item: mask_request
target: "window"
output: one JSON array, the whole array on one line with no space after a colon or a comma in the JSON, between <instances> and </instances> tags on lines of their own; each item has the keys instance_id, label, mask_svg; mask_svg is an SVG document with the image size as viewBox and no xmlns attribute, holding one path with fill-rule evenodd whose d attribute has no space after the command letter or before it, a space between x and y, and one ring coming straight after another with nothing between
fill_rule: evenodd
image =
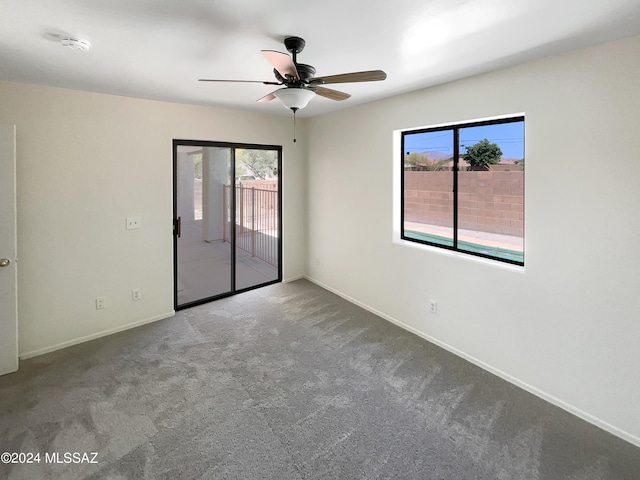
<instances>
[{"instance_id":1,"label":"window","mask_svg":"<svg viewBox=\"0 0 640 480\"><path fill-rule=\"evenodd\" d=\"M524 116L407 131L401 134L402 162L401 237L407 240L524 266Z\"/></svg>"}]
</instances>

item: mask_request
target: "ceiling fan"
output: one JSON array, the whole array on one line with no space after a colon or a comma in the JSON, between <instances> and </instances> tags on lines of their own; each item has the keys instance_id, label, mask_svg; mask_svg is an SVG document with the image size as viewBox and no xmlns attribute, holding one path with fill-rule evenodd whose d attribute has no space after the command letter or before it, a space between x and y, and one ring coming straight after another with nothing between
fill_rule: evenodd
<instances>
[{"instance_id":1,"label":"ceiling fan","mask_svg":"<svg viewBox=\"0 0 640 480\"><path fill-rule=\"evenodd\" d=\"M198 79L203 82L224 82L261 83L267 85L276 85L282 87L260 98L257 102L266 102L278 98L286 108L291 109L294 114L294 123L296 111L305 107L314 96L318 95L333 100L340 101L350 98L350 94L324 87L327 84L379 81L386 79L386 73L381 70L375 70L349 73L319 77L314 77L316 70L313 66L297 62L297 56L304 48L306 44L305 39L293 36L285 38L284 43L286 49L292 55L272 50L262 50L261 53L274 68L273 72L277 81L232 80L212 79Z\"/></svg>"}]
</instances>

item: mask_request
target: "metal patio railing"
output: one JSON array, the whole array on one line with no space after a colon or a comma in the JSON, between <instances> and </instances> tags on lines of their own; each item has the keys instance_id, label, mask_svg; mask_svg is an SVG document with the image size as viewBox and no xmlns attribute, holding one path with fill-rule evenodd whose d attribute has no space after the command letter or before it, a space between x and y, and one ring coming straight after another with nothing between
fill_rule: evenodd
<instances>
[{"instance_id":1,"label":"metal patio railing","mask_svg":"<svg viewBox=\"0 0 640 480\"><path fill-rule=\"evenodd\" d=\"M239 184L235 185L236 203L235 228L236 238L236 247L276 267L278 266L278 237L279 233L278 216L279 207L278 202L278 191L248 187ZM223 190L224 226L224 241L231 242L230 201L231 185L226 185Z\"/></svg>"}]
</instances>

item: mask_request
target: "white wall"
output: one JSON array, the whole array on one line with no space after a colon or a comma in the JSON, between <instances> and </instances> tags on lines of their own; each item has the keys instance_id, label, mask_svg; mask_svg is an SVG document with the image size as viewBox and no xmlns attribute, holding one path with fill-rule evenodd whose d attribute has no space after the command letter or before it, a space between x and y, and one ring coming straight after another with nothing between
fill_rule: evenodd
<instances>
[{"instance_id":1,"label":"white wall","mask_svg":"<svg viewBox=\"0 0 640 480\"><path fill-rule=\"evenodd\" d=\"M640 94L640 37L635 37L416 92L311 119L309 125L308 192L308 273L311 279L456 352L635 443L640 445L640 307L640 213ZM525 270L394 241L393 228L397 230L398 168L394 163L393 130L468 120L520 112L526 113ZM428 313L428 299L438 300L438 314Z\"/></svg>"},{"instance_id":2,"label":"white wall","mask_svg":"<svg viewBox=\"0 0 640 480\"><path fill-rule=\"evenodd\" d=\"M17 124L18 253L19 257L19 350L23 358L105 333L171 315L173 311L172 181L172 139L189 139L283 145L283 251L283 275L285 279L304 275L305 241L304 136L294 145L291 138L291 118L128 98L53 88L1 82L0 87L0 123ZM141 216L142 230L125 230L126 216ZM94 308L97 296L106 296L108 308L98 311ZM142 300L131 302L132 288L141 288Z\"/></svg>"}]
</instances>

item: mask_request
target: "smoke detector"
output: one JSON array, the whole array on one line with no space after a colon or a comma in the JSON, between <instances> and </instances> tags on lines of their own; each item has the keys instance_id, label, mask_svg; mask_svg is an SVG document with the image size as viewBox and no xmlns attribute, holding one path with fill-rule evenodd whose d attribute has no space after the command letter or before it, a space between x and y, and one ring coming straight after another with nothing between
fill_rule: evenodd
<instances>
[{"instance_id":1,"label":"smoke detector","mask_svg":"<svg viewBox=\"0 0 640 480\"><path fill-rule=\"evenodd\" d=\"M66 47L70 48L74 50L88 51L90 48L90 43L88 40L71 37L62 37L61 40L61 44Z\"/></svg>"}]
</instances>

